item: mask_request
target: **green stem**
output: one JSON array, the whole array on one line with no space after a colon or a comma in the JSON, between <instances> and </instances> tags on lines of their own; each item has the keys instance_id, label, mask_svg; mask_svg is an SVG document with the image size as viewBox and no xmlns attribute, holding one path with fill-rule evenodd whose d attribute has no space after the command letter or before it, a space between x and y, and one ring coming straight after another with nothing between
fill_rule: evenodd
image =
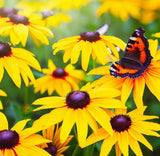
<instances>
[{"instance_id":1,"label":"green stem","mask_svg":"<svg viewBox=\"0 0 160 156\"><path fill-rule=\"evenodd\" d=\"M29 91L28 87L25 87L25 91L24 100L24 104L26 105L30 105L28 103Z\"/></svg>"},{"instance_id":2,"label":"green stem","mask_svg":"<svg viewBox=\"0 0 160 156\"><path fill-rule=\"evenodd\" d=\"M72 154L72 156L78 156L80 152L81 149L78 144L77 144Z\"/></svg>"},{"instance_id":3,"label":"green stem","mask_svg":"<svg viewBox=\"0 0 160 156\"><path fill-rule=\"evenodd\" d=\"M96 66L96 60L93 59L92 62L92 68L94 69ZM94 75L92 75L91 80L93 83L94 79Z\"/></svg>"}]
</instances>

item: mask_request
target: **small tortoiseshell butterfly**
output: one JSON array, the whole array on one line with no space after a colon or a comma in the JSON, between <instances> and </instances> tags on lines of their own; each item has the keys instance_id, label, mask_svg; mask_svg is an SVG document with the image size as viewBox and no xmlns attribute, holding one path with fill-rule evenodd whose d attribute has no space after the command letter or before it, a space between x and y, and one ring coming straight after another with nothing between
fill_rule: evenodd
<instances>
[{"instance_id":1,"label":"small tortoiseshell butterfly","mask_svg":"<svg viewBox=\"0 0 160 156\"><path fill-rule=\"evenodd\" d=\"M110 71L110 75L117 77L118 76L122 78L129 77L133 79L134 79L142 75L143 72L147 69L151 62L152 58L152 57L149 50L149 44L147 39L145 38L144 33L145 32L141 27L137 29L136 29L130 38L127 44L123 58L119 61L116 62L111 65Z\"/></svg>"}]
</instances>

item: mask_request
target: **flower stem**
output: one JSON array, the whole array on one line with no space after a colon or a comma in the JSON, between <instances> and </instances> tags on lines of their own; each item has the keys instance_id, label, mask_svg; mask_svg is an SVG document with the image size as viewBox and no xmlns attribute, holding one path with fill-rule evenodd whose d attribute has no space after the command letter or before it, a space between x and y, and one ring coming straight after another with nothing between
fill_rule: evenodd
<instances>
[{"instance_id":1,"label":"flower stem","mask_svg":"<svg viewBox=\"0 0 160 156\"><path fill-rule=\"evenodd\" d=\"M80 152L81 149L78 144L77 144L72 154L72 156L78 156Z\"/></svg>"}]
</instances>

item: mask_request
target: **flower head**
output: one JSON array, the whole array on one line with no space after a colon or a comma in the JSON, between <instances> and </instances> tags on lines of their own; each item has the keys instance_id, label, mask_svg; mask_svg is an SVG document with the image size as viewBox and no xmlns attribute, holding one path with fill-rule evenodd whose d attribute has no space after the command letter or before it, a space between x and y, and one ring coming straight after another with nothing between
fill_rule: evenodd
<instances>
[{"instance_id":1,"label":"flower head","mask_svg":"<svg viewBox=\"0 0 160 156\"><path fill-rule=\"evenodd\" d=\"M90 59L90 55L92 55L92 58L95 59L97 58L102 65L103 63L103 65L107 63L107 57L109 57L111 61L118 59L119 57L118 52L114 44L118 46L122 49L124 50L126 44L121 40L118 38L111 36L99 35L101 34L97 31L93 32L82 32L81 31L80 36L76 36L63 39L53 44L52 48L55 49L53 53L54 54L61 50L65 50L64 56L63 57L63 61L66 62L70 59L71 59L71 63L74 64L77 62L81 52L82 69L87 70L89 61ZM111 54L112 51L113 55Z\"/></svg>"},{"instance_id":2,"label":"flower head","mask_svg":"<svg viewBox=\"0 0 160 156\"><path fill-rule=\"evenodd\" d=\"M143 144L148 148L153 151L151 144L147 141L143 135L143 134L146 135L160 137L160 135L156 132L154 131L160 131L160 125L156 123L145 121L148 120L158 118L157 116L153 116L143 115L143 113L145 109L143 106L143 110L141 114L138 109L136 109L128 113L126 113L126 109L116 109L115 114L111 111L107 110L108 113L110 117L110 122L112 126L114 133L112 136L107 133L103 128L99 129L97 133L94 133L89 136L86 141L81 147L85 147L91 144L99 141L104 139L101 148L100 156L104 156L108 155L114 144L115 146L116 152L116 156L123 154L124 156L128 156L129 154L129 145L132 150L137 156L141 156L143 155L138 142L142 143Z\"/></svg>"},{"instance_id":3,"label":"flower head","mask_svg":"<svg viewBox=\"0 0 160 156\"><path fill-rule=\"evenodd\" d=\"M133 97L136 104L140 111L143 107L143 100L142 100L145 87L145 83L151 92L156 96L158 100L160 100L160 96L159 91L160 87L160 77L159 73L160 67L160 63L159 50L157 50L158 42L157 40L149 40L149 47L151 55L153 58L151 61L151 62L147 68L140 72L140 76L138 73L138 75L134 77L130 76L129 75L124 77L114 76L110 71L111 66L100 67L96 69L96 68L89 72L88 74L104 75L106 76L104 76L95 82L95 85L99 85L110 86L114 87L120 90L121 90L121 99L123 103L127 103L126 102L133 88Z\"/></svg>"},{"instance_id":4,"label":"flower head","mask_svg":"<svg viewBox=\"0 0 160 156\"><path fill-rule=\"evenodd\" d=\"M106 121L103 119L108 118L107 114L104 110L104 108L124 108L125 106L119 100L112 98L117 96L121 93L118 90L110 88L92 88L92 84L87 84L80 89L82 90L78 90L70 92L66 97L55 97L57 96L40 98L33 102L34 105L42 105L42 106L35 109L35 111L43 109L55 108L51 112L42 116L41 118L34 122L34 125L40 125L44 128L59 122L63 121L60 134L60 138L61 142L64 142L67 138L74 124L76 124L79 144L80 144L85 141L88 131L88 124L92 129L93 131L97 131L98 126L97 121L108 133L112 135L113 133L109 120L107 122L103 122Z\"/></svg>"},{"instance_id":5,"label":"flower head","mask_svg":"<svg viewBox=\"0 0 160 156\"><path fill-rule=\"evenodd\" d=\"M56 156L65 156L62 153L68 149L70 147L66 145L69 143L73 136L69 136L65 142L63 143L60 142L60 134L61 128L58 127L58 124L56 128L55 125L52 126L47 129L42 131L43 136L44 138L52 141L51 143L47 143L47 144L45 143L40 145L40 147L47 151L50 154Z\"/></svg>"},{"instance_id":6,"label":"flower head","mask_svg":"<svg viewBox=\"0 0 160 156\"><path fill-rule=\"evenodd\" d=\"M2 8L0 8L0 17L3 18L11 16L18 13L18 10L14 8L4 7Z\"/></svg>"},{"instance_id":7,"label":"flower head","mask_svg":"<svg viewBox=\"0 0 160 156\"><path fill-rule=\"evenodd\" d=\"M24 15L18 14L14 14L10 16L8 17L10 18L5 18L7 19L1 22L0 23L0 33L1 35L10 36L10 40L13 45L18 45L16 44L22 43L22 46L25 46L28 38L29 33L30 34L34 42L38 45L41 43L44 44L49 44L48 38L46 36L54 37L51 31L49 29L42 26L39 26L41 25L37 22L41 22L39 20L35 20L35 18L32 19L32 17L28 17Z\"/></svg>"},{"instance_id":8,"label":"flower head","mask_svg":"<svg viewBox=\"0 0 160 156\"><path fill-rule=\"evenodd\" d=\"M81 70L78 70L74 69L74 68L71 64L67 65L63 70L63 68L59 68L55 66L53 62L50 59L48 62L48 67L49 68L43 69L43 73L47 75L45 75L35 80L37 81L34 82L35 92L36 92L40 91L42 95L45 91L48 91L49 96L50 95L52 94L54 90L60 95L62 96L66 96L71 90L77 90L79 89L78 82L82 80L83 80L84 74L85 73Z\"/></svg>"},{"instance_id":9,"label":"flower head","mask_svg":"<svg viewBox=\"0 0 160 156\"><path fill-rule=\"evenodd\" d=\"M37 145L50 142L50 140L45 139L41 136L33 133L39 132L38 131L38 130L34 128L28 128L24 129L24 128L26 124L29 120L28 119L17 122L9 131L8 126L8 122L4 114L0 112L1 125L0 126L0 155L11 156L13 156L22 155L22 151L23 151L25 155L37 155L42 156L47 155L45 156L50 156L47 152L38 147L37 146Z\"/></svg>"},{"instance_id":10,"label":"flower head","mask_svg":"<svg viewBox=\"0 0 160 156\"><path fill-rule=\"evenodd\" d=\"M7 95L4 91L0 89L0 96L7 96ZM0 109L3 109L3 106L1 100L0 101Z\"/></svg>"},{"instance_id":11,"label":"flower head","mask_svg":"<svg viewBox=\"0 0 160 156\"><path fill-rule=\"evenodd\" d=\"M34 57L34 54L24 49L20 48L13 48L9 43L0 41L0 81L2 80L4 73L4 69L6 70L8 74L11 78L15 84L16 86L20 88L21 84L21 79L20 75L21 75L24 81L26 86L28 86L29 82L28 78L29 79L33 81L35 80L31 70L29 67L30 66L38 70L41 70L40 66L38 62Z\"/></svg>"}]
</instances>

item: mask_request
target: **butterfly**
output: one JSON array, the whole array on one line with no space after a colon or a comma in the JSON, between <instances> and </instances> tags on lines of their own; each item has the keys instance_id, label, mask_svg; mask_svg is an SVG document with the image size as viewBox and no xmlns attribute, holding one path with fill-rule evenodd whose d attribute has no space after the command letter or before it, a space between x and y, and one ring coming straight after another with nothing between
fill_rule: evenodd
<instances>
[{"instance_id":1,"label":"butterfly","mask_svg":"<svg viewBox=\"0 0 160 156\"><path fill-rule=\"evenodd\" d=\"M133 32L133 33L131 37L130 37L125 50L124 55L121 60L116 62L111 65L110 70L110 75L117 77L118 76L122 78L129 77L133 79L134 79L141 76L143 72L147 69L151 62L152 58L151 53L150 55L149 44L147 39L144 35L145 32L142 27L138 28Z\"/></svg>"}]
</instances>

